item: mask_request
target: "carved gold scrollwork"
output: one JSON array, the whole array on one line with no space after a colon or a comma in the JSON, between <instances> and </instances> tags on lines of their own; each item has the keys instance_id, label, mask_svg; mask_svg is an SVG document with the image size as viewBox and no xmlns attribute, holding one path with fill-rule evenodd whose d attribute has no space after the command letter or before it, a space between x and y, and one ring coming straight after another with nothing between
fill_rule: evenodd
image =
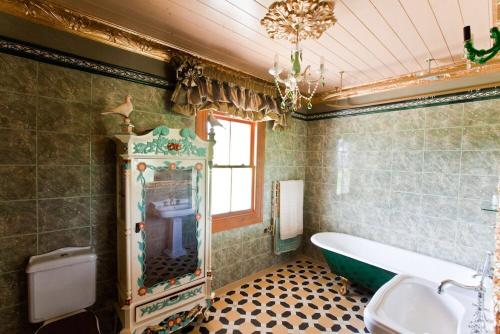
<instances>
[{"instance_id":1,"label":"carved gold scrollwork","mask_svg":"<svg viewBox=\"0 0 500 334\"><path fill-rule=\"evenodd\" d=\"M138 33L121 28L100 19L78 13L72 10L55 5L45 1L35 0L0 0L0 11L46 25L62 30L77 34L83 37L142 54L158 59L166 61L170 61L172 54L172 50L165 45L153 39Z\"/></svg>"}]
</instances>

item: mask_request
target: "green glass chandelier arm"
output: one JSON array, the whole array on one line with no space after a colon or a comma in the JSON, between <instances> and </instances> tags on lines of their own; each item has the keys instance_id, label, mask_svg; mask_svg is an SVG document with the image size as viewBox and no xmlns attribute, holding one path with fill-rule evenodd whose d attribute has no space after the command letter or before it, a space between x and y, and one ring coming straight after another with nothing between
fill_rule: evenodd
<instances>
[{"instance_id":1,"label":"green glass chandelier arm","mask_svg":"<svg viewBox=\"0 0 500 334\"><path fill-rule=\"evenodd\" d=\"M479 64L483 64L489 60L496 56L496 55L500 50L500 32L497 27L493 27L490 31L490 36L494 41L493 46L488 49L478 49L474 48L472 41L470 40L465 41L464 46L467 52L467 59L468 59Z\"/></svg>"}]
</instances>

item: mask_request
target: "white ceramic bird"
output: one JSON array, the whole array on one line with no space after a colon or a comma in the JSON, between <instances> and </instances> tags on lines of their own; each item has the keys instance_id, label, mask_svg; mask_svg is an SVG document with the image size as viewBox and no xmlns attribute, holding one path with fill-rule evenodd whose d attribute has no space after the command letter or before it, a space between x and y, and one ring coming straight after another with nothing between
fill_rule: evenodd
<instances>
[{"instance_id":1,"label":"white ceramic bird","mask_svg":"<svg viewBox=\"0 0 500 334\"><path fill-rule=\"evenodd\" d=\"M127 119L133 110L132 97L128 94L125 98L125 102L122 104L108 111L100 113L103 115L110 114L116 114L121 116Z\"/></svg>"},{"instance_id":2,"label":"white ceramic bird","mask_svg":"<svg viewBox=\"0 0 500 334\"><path fill-rule=\"evenodd\" d=\"M210 112L208 116L208 121L212 128L219 126L220 127L224 128L224 126L214 117L213 112Z\"/></svg>"}]
</instances>

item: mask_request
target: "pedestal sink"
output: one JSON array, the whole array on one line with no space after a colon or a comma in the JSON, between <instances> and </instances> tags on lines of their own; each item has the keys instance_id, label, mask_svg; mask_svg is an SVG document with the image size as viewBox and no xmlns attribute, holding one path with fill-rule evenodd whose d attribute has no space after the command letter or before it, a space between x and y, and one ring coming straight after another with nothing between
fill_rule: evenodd
<instances>
[{"instance_id":1,"label":"pedestal sink","mask_svg":"<svg viewBox=\"0 0 500 334\"><path fill-rule=\"evenodd\" d=\"M170 200L168 201L152 202L157 213L163 218L171 218L173 222L169 233L172 238L168 240L167 247L163 252L166 255L172 258L180 257L188 254L183 246L183 224L182 217L194 215L194 210L191 206L188 200Z\"/></svg>"},{"instance_id":2,"label":"pedestal sink","mask_svg":"<svg viewBox=\"0 0 500 334\"><path fill-rule=\"evenodd\" d=\"M377 291L366 308L364 314L366 327L374 334L394 334L398 333L433 334L470 334L469 324L473 316L475 309L473 305L476 301L477 292L472 290L466 290L453 286L448 287L441 295L437 293L438 283L407 275L397 275Z\"/></svg>"}]
</instances>

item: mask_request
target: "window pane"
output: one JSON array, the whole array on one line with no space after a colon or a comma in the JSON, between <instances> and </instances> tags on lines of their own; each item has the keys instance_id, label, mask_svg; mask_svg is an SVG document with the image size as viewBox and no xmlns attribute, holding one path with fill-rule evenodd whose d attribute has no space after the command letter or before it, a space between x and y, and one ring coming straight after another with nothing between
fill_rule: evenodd
<instances>
[{"instance_id":1,"label":"window pane","mask_svg":"<svg viewBox=\"0 0 500 334\"><path fill-rule=\"evenodd\" d=\"M212 214L216 214L225 213L230 211L231 184L231 168L213 168L212 173Z\"/></svg>"},{"instance_id":2,"label":"window pane","mask_svg":"<svg viewBox=\"0 0 500 334\"><path fill-rule=\"evenodd\" d=\"M214 154L213 161L214 165L229 165L229 154L231 122L224 120L218 120L223 126L225 128L219 127L214 127L215 135L215 139L216 143L214 147Z\"/></svg>"},{"instance_id":3,"label":"window pane","mask_svg":"<svg viewBox=\"0 0 500 334\"><path fill-rule=\"evenodd\" d=\"M232 178L231 201L231 211L238 211L251 209L252 205L252 168L232 168Z\"/></svg>"},{"instance_id":4,"label":"window pane","mask_svg":"<svg viewBox=\"0 0 500 334\"><path fill-rule=\"evenodd\" d=\"M250 165L250 150L251 128L251 124L235 122L231 122L231 132L230 155L230 165Z\"/></svg>"}]
</instances>

